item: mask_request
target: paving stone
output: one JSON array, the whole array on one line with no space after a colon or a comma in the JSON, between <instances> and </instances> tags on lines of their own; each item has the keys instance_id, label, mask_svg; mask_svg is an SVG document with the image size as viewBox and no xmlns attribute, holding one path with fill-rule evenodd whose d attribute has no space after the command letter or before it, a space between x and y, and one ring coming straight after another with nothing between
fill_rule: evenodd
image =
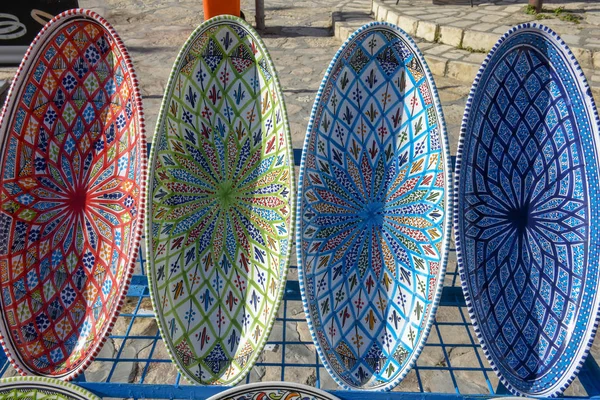
<instances>
[{"instance_id":1,"label":"paving stone","mask_svg":"<svg viewBox=\"0 0 600 400\"><path fill-rule=\"evenodd\" d=\"M446 25L440 25L440 37L439 42L456 47L460 47L462 42L464 30L460 28L452 26Z\"/></svg>"},{"instance_id":2,"label":"paving stone","mask_svg":"<svg viewBox=\"0 0 600 400\"><path fill-rule=\"evenodd\" d=\"M590 68L593 67L593 54L591 50L577 47L571 47L570 49L582 67Z\"/></svg>"},{"instance_id":3,"label":"paving stone","mask_svg":"<svg viewBox=\"0 0 600 400\"><path fill-rule=\"evenodd\" d=\"M480 64L484 61L487 56L487 53L472 53L462 59L464 60L462 61L470 62L476 64Z\"/></svg>"},{"instance_id":4,"label":"paving stone","mask_svg":"<svg viewBox=\"0 0 600 400\"><path fill-rule=\"evenodd\" d=\"M412 17L404 15L400 15L397 22L398 26L410 35L415 35L416 33L417 28L418 20Z\"/></svg>"},{"instance_id":5,"label":"paving stone","mask_svg":"<svg viewBox=\"0 0 600 400\"><path fill-rule=\"evenodd\" d=\"M374 13L375 16L378 21L386 21L387 14L388 12L388 8L385 6L379 6L376 13Z\"/></svg>"},{"instance_id":6,"label":"paving stone","mask_svg":"<svg viewBox=\"0 0 600 400\"><path fill-rule=\"evenodd\" d=\"M463 81L473 81L479 69L479 65L477 64L461 61L450 61L447 66L447 76L451 78L457 79Z\"/></svg>"},{"instance_id":7,"label":"paving stone","mask_svg":"<svg viewBox=\"0 0 600 400\"><path fill-rule=\"evenodd\" d=\"M372 7L371 9L372 15L376 16L378 12L380 6L379 2L373 1L372 2Z\"/></svg>"},{"instance_id":8,"label":"paving stone","mask_svg":"<svg viewBox=\"0 0 600 400\"><path fill-rule=\"evenodd\" d=\"M476 31L482 32L486 32L493 31L497 25L497 24L486 23L481 21L473 26L469 29Z\"/></svg>"},{"instance_id":9,"label":"paving stone","mask_svg":"<svg viewBox=\"0 0 600 400\"><path fill-rule=\"evenodd\" d=\"M421 390L419 384L419 380L415 370L411 370L408 374L392 391L397 392L420 392Z\"/></svg>"},{"instance_id":10,"label":"paving stone","mask_svg":"<svg viewBox=\"0 0 600 400\"><path fill-rule=\"evenodd\" d=\"M425 59L432 73L436 75L444 76L446 72L446 66L448 61L446 58L438 57L434 55L425 54Z\"/></svg>"},{"instance_id":11,"label":"paving stone","mask_svg":"<svg viewBox=\"0 0 600 400\"><path fill-rule=\"evenodd\" d=\"M567 44L572 45L577 45L581 43L581 37L577 35L560 33L559 31L560 38L561 37Z\"/></svg>"},{"instance_id":12,"label":"paving stone","mask_svg":"<svg viewBox=\"0 0 600 400\"><path fill-rule=\"evenodd\" d=\"M435 41L437 32L438 28L438 25L432 22L423 21L419 21L417 27L416 36L424 39L430 41Z\"/></svg>"},{"instance_id":13,"label":"paving stone","mask_svg":"<svg viewBox=\"0 0 600 400\"><path fill-rule=\"evenodd\" d=\"M512 26L505 25L501 25L497 27L491 32L499 34L498 39L500 39L501 35L502 35L509 31L512 27Z\"/></svg>"},{"instance_id":14,"label":"paving stone","mask_svg":"<svg viewBox=\"0 0 600 400\"><path fill-rule=\"evenodd\" d=\"M468 13L464 15L463 14L463 18L470 20L477 21L481 21L481 18L486 15L487 14L485 14L478 12L471 12L473 13Z\"/></svg>"},{"instance_id":15,"label":"paving stone","mask_svg":"<svg viewBox=\"0 0 600 400\"><path fill-rule=\"evenodd\" d=\"M397 26L399 15L397 12L389 10L387 14L386 19L387 22L392 24L396 24Z\"/></svg>"},{"instance_id":16,"label":"paving stone","mask_svg":"<svg viewBox=\"0 0 600 400\"><path fill-rule=\"evenodd\" d=\"M471 48L477 50L489 51L495 44L499 40L499 35L494 33L480 32L475 31L471 30L465 30L463 38L462 46L465 48Z\"/></svg>"},{"instance_id":17,"label":"paving stone","mask_svg":"<svg viewBox=\"0 0 600 400\"><path fill-rule=\"evenodd\" d=\"M458 60L464 58L468 53L467 51L455 49L444 54L445 57L451 60Z\"/></svg>"},{"instance_id":18,"label":"paving stone","mask_svg":"<svg viewBox=\"0 0 600 400\"><path fill-rule=\"evenodd\" d=\"M480 371L464 371L461 370L453 372L461 393L468 394L473 394L488 393L489 391L485 376ZM493 388L497 387L498 380L495 374L490 371L487 376ZM486 361L485 365L487 365Z\"/></svg>"},{"instance_id":19,"label":"paving stone","mask_svg":"<svg viewBox=\"0 0 600 400\"><path fill-rule=\"evenodd\" d=\"M496 14L492 15L486 15L482 17L481 18L480 20L487 23L493 23L497 22L501 20L506 17L503 15L499 15Z\"/></svg>"},{"instance_id":20,"label":"paving stone","mask_svg":"<svg viewBox=\"0 0 600 400\"><path fill-rule=\"evenodd\" d=\"M464 28L468 28L473 26L479 23L478 21L463 20L453 23L451 23L452 26L457 27Z\"/></svg>"},{"instance_id":21,"label":"paving stone","mask_svg":"<svg viewBox=\"0 0 600 400\"><path fill-rule=\"evenodd\" d=\"M600 70L600 51L597 51L593 53L593 65L595 69Z\"/></svg>"},{"instance_id":22,"label":"paving stone","mask_svg":"<svg viewBox=\"0 0 600 400\"><path fill-rule=\"evenodd\" d=\"M432 46L425 52L432 55L440 55L454 49L453 47L449 45L440 44L436 44Z\"/></svg>"},{"instance_id":23,"label":"paving stone","mask_svg":"<svg viewBox=\"0 0 600 400\"><path fill-rule=\"evenodd\" d=\"M460 19L454 16L450 16L448 17L440 18L435 21L442 26L447 24L451 24L460 20Z\"/></svg>"},{"instance_id":24,"label":"paving stone","mask_svg":"<svg viewBox=\"0 0 600 400\"><path fill-rule=\"evenodd\" d=\"M425 14L420 17L423 19L428 20L432 20L437 23L439 23L438 21L439 19L444 17L444 15L442 14Z\"/></svg>"}]
</instances>

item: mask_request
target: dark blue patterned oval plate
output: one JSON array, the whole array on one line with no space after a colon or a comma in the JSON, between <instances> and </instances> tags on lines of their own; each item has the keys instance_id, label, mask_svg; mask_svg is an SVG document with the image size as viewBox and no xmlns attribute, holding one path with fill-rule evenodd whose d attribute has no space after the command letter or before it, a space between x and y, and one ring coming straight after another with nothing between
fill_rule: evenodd
<instances>
[{"instance_id":1,"label":"dark blue patterned oval plate","mask_svg":"<svg viewBox=\"0 0 600 400\"><path fill-rule=\"evenodd\" d=\"M434 318L445 270L449 238L449 157L445 125L434 81L423 58L413 41L398 27L387 24L373 23L364 26L352 35L335 56L325 76L314 105L306 139L301 167L297 246L300 264L299 275L305 310L313 338L320 356L328 370L341 386L354 389L390 390L407 374L422 349Z\"/></svg>"},{"instance_id":2,"label":"dark blue patterned oval plate","mask_svg":"<svg viewBox=\"0 0 600 400\"><path fill-rule=\"evenodd\" d=\"M596 108L583 73L565 43L551 29L535 24L526 24L514 28L501 38L485 60L473 85L466 107L458 150L455 223L458 263L466 299L475 329L485 354L502 381L513 393L544 397L558 395L573 381L589 350L596 330L599 299L599 255L597 246L600 223L598 159L599 124Z\"/></svg>"}]
</instances>

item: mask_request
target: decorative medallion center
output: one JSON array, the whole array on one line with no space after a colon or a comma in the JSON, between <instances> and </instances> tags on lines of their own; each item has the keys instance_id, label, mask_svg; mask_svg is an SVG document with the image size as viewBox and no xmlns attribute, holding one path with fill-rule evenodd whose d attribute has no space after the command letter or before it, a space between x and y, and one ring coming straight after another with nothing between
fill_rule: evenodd
<instances>
[{"instance_id":1,"label":"decorative medallion center","mask_svg":"<svg viewBox=\"0 0 600 400\"><path fill-rule=\"evenodd\" d=\"M359 214L359 216L366 226L381 227L383 223L384 215L384 203L376 201L367 204Z\"/></svg>"},{"instance_id":2,"label":"decorative medallion center","mask_svg":"<svg viewBox=\"0 0 600 400\"><path fill-rule=\"evenodd\" d=\"M525 233L527 227L531 226L531 220L529 203L525 203L521 205L510 209L509 209L507 213L507 219L511 222L514 229L521 235Z\"/></svg>"}]
</instances>

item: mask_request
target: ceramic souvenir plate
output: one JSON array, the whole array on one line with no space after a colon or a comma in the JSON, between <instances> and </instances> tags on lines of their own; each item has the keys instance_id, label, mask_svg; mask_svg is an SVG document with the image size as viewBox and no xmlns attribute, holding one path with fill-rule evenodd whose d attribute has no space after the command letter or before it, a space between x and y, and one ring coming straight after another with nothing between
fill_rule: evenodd
<instances>
[{"instance_id":1,"label":"ceramic souvenir plate","mask_svg":"<svg viewBox=\"0 0 600 400\"><path fill-rule=\"evenodd\" d=\"M262 382L244 385L227 390L209 398L208 400L340 400L333 396L326 392L309 386L294 383L276 382Z\"/></svg>"},{"instance_id":2,"label":"ceramic souvenir plate","mask_svg":"<svg viewBox=\"0 0 600 400\"><path fill-rule=\"evenodd\" d=\"M28 376L26 377L17 377L2 379L0 381L0 400L17 400L21 399L34 400L100 400L100 398L83 389L78 386L55 379L43 377Z\"/></svg>"},{"instance_id":3,"label":"ceramic souvenir plate","mask_svg":"<svg viewBox=\"0 0 600 400\"><path fill-rule=\"evenodd\" d=\"M535 24L525 24L512 29L502 37L484 62L473 85L466 107L458 150L456 202L456 235L458 263L466 299L474 326L486 356L506 387L516 394L547 397L559 394L570 384L585 359L595 333L600 295L599 254L596 246L600 225L598 195L600 191L598 164L599 126L595 105L584 76L573 55L562 40L548 28Z\"/></svg>"},{"instance_id":4,"label":"ceramic souvenir plate","mask_svg":"<svg viewBox=\"0 0 600 400\"><path fill-rule=\"evenodd\" d=\"M84 10L72 10L59 15L43 28L28 50L10 90L0 124L1 164L0 187L0 284L1 296L0 329L3 347L14 366L23 374L35 374L71 379L85 368L100 349L112 327L129 284L141 235L144 205L146 152L141 100L131 62L125 48L111 26L100 15Z\"/></svg>"},{"instance_id":5,"label":"ceramic souvenir plate","mask_svg":"<svg viewBox=\"0 0 600 400\"><path fill-rule=\"evenodd\" d=\"M165 94L153 143L149 203L150 217L147 224L149 281L153 302L163 337L171 355L181 372L189 381L204 384L236 384L247 374L266 343L282 297L290 255L294 184L290 134L282 95L275 70L263 43L252 27L236 17L220 16L205 22L188 39L176 60Z\"/></svg>"},{"instance_id":6,"label":"ceramic souvenir plate","mask_svg":"<svg viewBox=\"0 0 600 400\"><path fill-rule=\"evenodd\" d=\"M409 372L425 342L434 318L444 276L449 238L448 198L449 194L449 157L444 120L434 82L426 64L413 41L395 25L373 23L364 26L352 35L335 56L325 76L314 105L306 139L301 167L297 246L301 287L305 309L312 335L322 360L336 381L345 388L383 390L390 390Z\"/></svg>"}]
</instances>

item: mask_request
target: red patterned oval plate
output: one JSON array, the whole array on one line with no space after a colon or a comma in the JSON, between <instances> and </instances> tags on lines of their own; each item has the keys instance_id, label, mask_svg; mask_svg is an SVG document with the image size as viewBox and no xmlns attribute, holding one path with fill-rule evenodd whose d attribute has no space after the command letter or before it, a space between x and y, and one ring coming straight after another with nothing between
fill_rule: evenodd
<instances>
[{"instance_id":1,"label":"red patterned oval plate","mask_svg":"<svg viewBox=\"0 0 600 400\"><path fill-rule=\"evenodd\" d=\"M45 26L29 48L13 82L0 121L0 304L0 332L4 349L16 369L23 374L32 374L71 379L83 371L100 349L113 324L129 284L141 234L145 188L146 150L141 100L130 59L121 41L111 26L100 15L84 10L71 10L56 17Z\"/></svg>"}]
</instances>

